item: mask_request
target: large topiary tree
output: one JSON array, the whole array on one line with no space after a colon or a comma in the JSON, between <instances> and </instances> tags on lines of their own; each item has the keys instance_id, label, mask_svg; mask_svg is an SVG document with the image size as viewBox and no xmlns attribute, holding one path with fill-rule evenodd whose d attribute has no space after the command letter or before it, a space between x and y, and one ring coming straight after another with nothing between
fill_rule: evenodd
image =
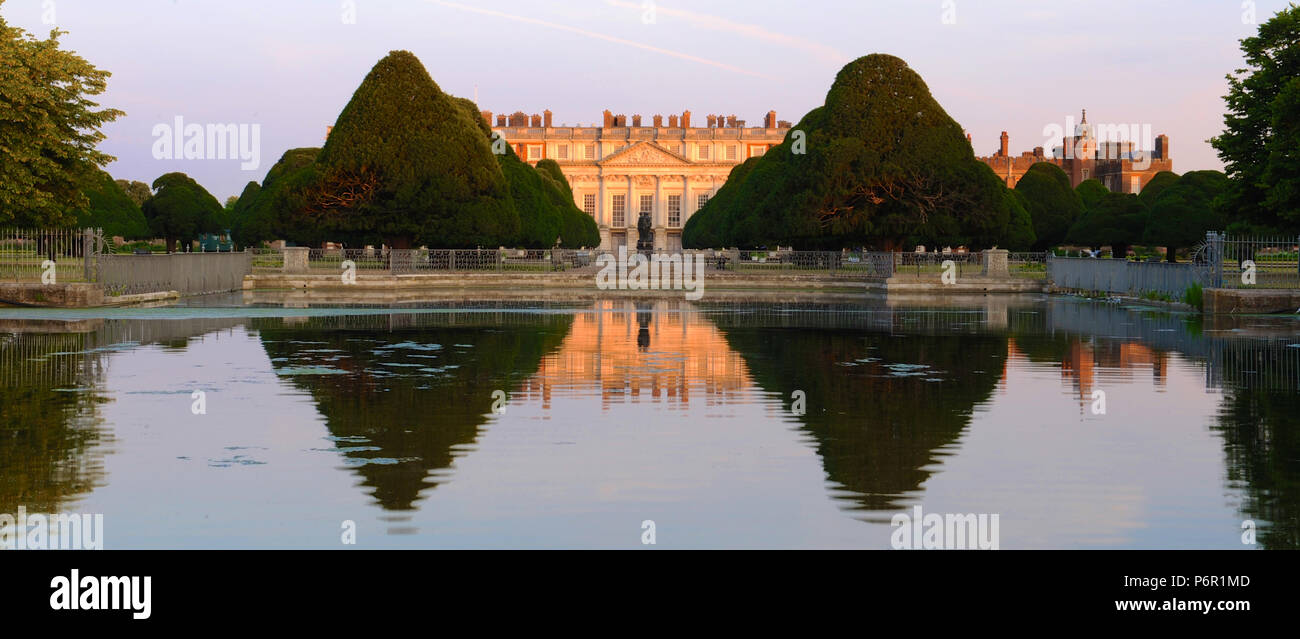
<instances>
[{"instance_id":1,"label":"large topiary tree","mask_svg":"<svg viewBox=\"0 0 1300 639\"><path fill-rule=\"evenodd\" d=\"M245 188L232 214L234 220L232 231L235 241L245 246L254 246L273 239L283 239L306 245L317 244L329 237L330 231L316 227L312 219L305 211L306 205L300 196L314 183L318 176L314 163L322 149L317 148L297 148L286 151L267 173L261 185L251 182ZM345 241L356 239L346 232L333 231L333 239Z\"/></svg>"},{"instance_id":2,"label":"large topiary tree","mask_svg":"<svg viewBox=\"0 0 1300 639\"><path fill-rule=\"evenodd\" d=\"M419 241L432 246L460 247L496 244L517 234L518 220L509 203L509 186L476 120L452 97L442 92L413 53L395 50L376 64L341 113L318 158L312 180L297 193L302 219L316 230L354 236L378 235L394 248L406 248Z\"/></svg>"},{"instance_id":3,"label":"large topiary tree","mask_svg":"<svg viewBox=\"0 0 1300 639\"><path fill-rule=\"evenodd\" d=\"M1093 178L1081 182L1074 190L1079 194L1084 214L1092 208L1106 196L1110 192L1099 179Z\"/></svg>"},{"instance_id":4,"label":"large topiary tree","mask_svg":"<svg viewBox=\"0 0 1300 639\"><path fill-rule=\"evenodd\" d=\"M141 208L154 236L165 238L168 252L174 252L178 239L187 245L201 234L217 231L217 224L222 208L218 200L199 184L183 173L173 172L159 177L152 185L155 193Z\"/></svg>"},{"instance_id":5,"label":"large topiary tree","mask_svg":"<svg viewBox=\"0 0 1300 639\"><path fill-rule=\"evenodd\" d=\"M895 56L875 54L857 59L841 69L822 106L812 110L788 133L787 138L729 181L684 230L683 241L690 248L709 244L750 245L791 244L807 248L831 248L869 244L890 249L912 242L963 243L990 236L1006 226L1011 214L1001 181L975 158L960 126L936 103L921 77Z\"/></svg>"},{"instance_id":6,"label":"large topiary tree","mask_svg":"<svg viewBox=\"0 0 1300 639\"><path fill-rule=\"evenodd\" d=\"M1164 189L1151 208L1143 238L1145 243L1166 247L1166 261L1176 262L1175 252L1179 248L1191 247L1204 240L1207 231L1224 229L1228 221L1226 217L1215 205L1215 200L1230 188L1228 178L1221 172L1208 170L1187 172L1172 185Z\"/></svg>"},{"instance_id":7,"label":"large topiary tree","mask_svg":"<svg viewBox=\"0 0 1300 639\"><path fill-rule=\"evenodd\" d=\"M1070 228L1083 212L1082 197L1072 188L1068 177L1060 167L1048 162L1038 162L1031 166L1016 184L1015 190L1024 195L1033 224L1036 238L1034 250L1041 251L1057 246L1064 241Z\"/></svg>"},{"instance_id":8,"label":"large topiary tree","mask_svg":"<svg viewBox=\"0 0 1300 639\"><path fill-rule=\"evenodd\" d=\"M1300 7L1292 4L1259 26L1258 35L1240 41L1247 67L1227 77L1229 86L1224 132L1210 141L1225 164L1229 184L1217 206L1232 216L1231 222L1237 225L1289 232L1300 231Z\"/></svg>"},{"instance_id":9,"label":"large topiary tree","mask_svg":"<svg viewBox=\"0 0 1300 639\"><path fill-rule=\"evenodd\" d=\"M1135 194L1108 192L1093 204L1069 229L1066 239L1069 243L1094 247L1111 245L1113 258L1125 259L1132 244L1142 241L1143 230L1146 224L1148 211Z\"/></svg>"},{"instance_id":10,"label":"large topiary tree","mask_svg":"<svg viewBox=\"0 0 1300 639\"><path fill-rule=\"evenodd\" d=\"M88 206L77 212L76 221L77 226L83 228L102 228L106 237L120 236L128 240L144 239L150 235L150 229L141 208L122 189L106 171L98 170L93 172L91 179L83 187L83 192L87 198Z\"/></svg>"},{"instance_id":11,"label":"large topiary tree","mask_svg":"<svg viewBox=\"0 0 1300 639\"><path fill-rule=\"evenodd\" d=\"M1178 181L1179 177L1177 174L1170 171L1161 171L1151 178L1142 189L1139 195L1140 200L1149 208L1153 207L1156 200L1163 191Z\"/></svg>"}]
</instances>

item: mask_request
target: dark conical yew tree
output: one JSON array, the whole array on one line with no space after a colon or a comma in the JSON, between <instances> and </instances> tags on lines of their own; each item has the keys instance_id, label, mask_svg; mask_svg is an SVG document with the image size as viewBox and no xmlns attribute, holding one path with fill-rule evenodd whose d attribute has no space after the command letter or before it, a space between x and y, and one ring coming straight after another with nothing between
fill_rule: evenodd
<instances>
[{"instance_id":1,"label":"dark conical yew tree","mask_svg":"<svg viewBox=\"0 0 1300 639\"><path fill-rule=\"evenodd\" d=\"M1110 192L1099 179L1093 178L1081 182L1074 190L1079 194L1084 213L1091 209L1106 196Z\"/></svg>"},{"instance_id":2,"label":"dark conical yew tree","mask_svg":"<svg viewBox=\"0 0 1300 639\"><path fill-rule=\"evenodd\" d=\"M1064 241L1070 228L1083 212L1082 197L1071 187L1069 178L1060 167L1048 162L1038 162L1031 166L1016 184L1015 190L1024 195L1033 224L1036 237L1034 250L1041 251L1057 246Z\"/></svg>"},{"instance_id":3,"label":"dark conical yew tree","mask_svg":"<svg viewBox=\"0 0 1300 639\"><path fill-rule=\"evenodd\" d=\"M1069 229L1066 239L1069 243L1096 248L1107 245L1112 246L1112 258L1126 259L1129 247L1133 244L1142 241L1142 235L1147 222L1148 210L1134 193L1107 192L1090 206Z\"/></svg>"},{"instance_id":4,"label":"dark conical yew tree","mask_svg":"<svg viewBox=\"0 0 1300 639\"><path fill-rule=\"evenodd\" d=\"M1228 177L1221 172L1210 170L1188 172L1162 191L1151 207L1143 239L1150 244L1166 247L1166 259L1171 262L1176 261L1176 249L1194 246L1205 239L1206 231L1222 231L1228 223L1227 217L1216 205L1216 200L1230 188Z\"/></svg>"},{"instance_id":5,"label":"dark conical yew tree","mask_svg":"<svg viewBox=\"0 0 1300 639\"><path fill-rule=\"evenodd\" d=\"M81 228L102 228L105 237L119 236L129 240L144 239L150 235L150 229L141 209L112 177L108 173L101 170L94 170L87 184L83 185L82 190L88 201L88 207L76 213L76 225Z\"/></svg>"},{"instance_id":6,"label":"dark conical yew tree","mask_svg":"<svg viewBox=\"0 0 1300 639\"><path fill-rule=\"evenodd\" d=\"M317 160L314 180L301 196L303 215L317 230L355 236L380 236L393 248L406 248L418 241L430 246L467 247L498 244L517 233L518 219L509 202L509 187L475 116L467 112L456 99L442 92L413 53L395 50L376 64L341 113Z\"/></svg>"},{"instance_id":7,"label":"dark conical yew tree","mask_svg":"<svg viewBox=\"0 0 1300 639\"><path fill-rule=\"evenodd\" d=\"M187 243L196 239L202 233L217 231L216 222L223 209L218 200L194 180L183 173L174 172L158 177L151 186L155 193L141 208L153 234L165 238L168 252L175 251L177 239Z\"/></svg>"},{"instance_id":8,"label":"dark conical yew tree","mask_svg":"<svg viewBox=\"0 0 1300 639\"><path fill-rule=\"evenodd\" d=\"M1179 180L1179 176L1175 173L1168 171L1161 171L1151 178L1142 189L1139 195L1140 200L1149 208L1153 207L1160 194Z\"/></svg>"},{"instance_id":9,"label":"dark conical yew tree","mask_svg":"<svg viewBox=\"0 0 1300 639\"><path fill-rule=\"evenodd\" d=\"M1007 227L1011 215L1004 185L976 159L959 125L935 102L923 80L899 58L875 53L850 62L839 73L822 106L811 110L788 134L786 140L763 155L737 179L730 179L716 197L690 220L683 232L683 242L691 248L719 244L740 246L790 244L803 248L832 248L868 244L890 249L914 242L954 244L979 241Z\"/></svg>"},{"instance_id":10,"label":"dark conical yew tree","mask_svg":"<svg viewBox=\"0 0 1300 639\"><path fill-rule=\"evenodd\" d=\"M315 227L312 217L305 212L306 206L300 195L320 178L315 163L321 148L298 148L287 150L268 172L261 185L251 182L246 187L232 213L234 220L232 231L235 241L244 246L255 246L267 240L282 239L305 245L314 245L327 240L361 243L356 234L337 230L329 231ZM379 241L377 237L365 238Z\"/></svg>"}]
</instances>

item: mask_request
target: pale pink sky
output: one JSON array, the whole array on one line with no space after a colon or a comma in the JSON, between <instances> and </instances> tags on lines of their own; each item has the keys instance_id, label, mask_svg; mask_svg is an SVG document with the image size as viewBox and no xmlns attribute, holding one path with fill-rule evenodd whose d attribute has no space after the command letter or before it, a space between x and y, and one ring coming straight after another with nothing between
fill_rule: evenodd
<instances>
[{"instance_id":1,"label":"pale pink sky","mask_svg":"<svg viewBox=\"0 0 1300 639\"><path fill-rule=\"evenodd\" d=\"M352 0L6 0L0 10L11 24L44 35L48 18L70 33L64 43L114 75L102 101L129 114L107 128L103 149L119 158L110 168L115 177L147 181L169 171L186 171L222 199L261 179L280 154L290 148L317 145L370 67L391 49L414 51L444 91L479 100L480 107L497 112L553 110L556 124L592 124L605 108L628 115L734 113L754 126L770 108L792 122L822 102L837 70L850 59L876 52L898 55L920 73L946 111L972 134L977 155L996 150L1000 131L1008 130L1013 154L1049 143L1044 131L1087 108L1090 122L1135 124L1171 136L1176 171L1223 168L1206 140L1222 131L1224 75L1242 64L1237 40L1255 32L1251 11L1261 22L1285 5L1285 1L1199 0L733 0ZM155 125L172 123L178 114L189 124L235 123L261 126L260 165L243 171L239 160L158 160L153 157Z\"/></svg>"}]
</instances>

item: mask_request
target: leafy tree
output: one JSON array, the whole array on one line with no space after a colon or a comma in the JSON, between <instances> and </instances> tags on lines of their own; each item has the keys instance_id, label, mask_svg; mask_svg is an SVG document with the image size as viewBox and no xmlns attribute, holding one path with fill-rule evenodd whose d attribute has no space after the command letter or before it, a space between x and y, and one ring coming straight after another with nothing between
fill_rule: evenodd
<instances>
[{"instance_id":1,"label":"leafy tree","mask_svg":"<svg viewBox=\"0 0 1300 639\"><path fill-rule=\"evenodd\" d=\"M1024 195L1033 224L1036 238L1034 250L1041 251L1057 246L1064 241L1070 228L1082 213L1083 207L1082 197L1071 187L1068 177L1060 167L1048 162L1041 162L1033 164L1017 183L1015 190Z\"/></svg>"},{"instance_id":2,"label":"leafy tree","mask_svg":"<svg viewBox=\"0 0 1300 639\"><path fill-rule=\"evenodd\" d=\"M144 215L154 235L165 238L168 252L174 252L178 239L187 245L202 233L215 232L222 207L215 197L191 178L182 173L174 172L159 177L152 185L155 193L142 207Z\"/></svg>"},{"instance_id":3,"label":"leafy tree","mask_svg":"<svg viewBox=\"0 0 1300 639\"><path fill-rule=\"evenodd\" d=\"M1084 214L1092 208L1110 192L1099 179L1093 178L1081 182L1074 190L1079 194L1083 208Z\"/></svg>"},{"instance_id":4,"label":"leafy tree","mask_svg":"<svg viewBox=\"0 0 1300 639\"><path fill-rule=\"evenodd\" d=\"M1300 7L1292 4L1259 26L1258 35L1240 40L1247 67L1227 76L1229 87L1224 132L1210 141L1225 164L1229 184L1217 205L1234 216L1232 221L1287 232L1300 231Z\"/></svg>"},{"instance_id":5,"label":"leafy tree","mask_svg":"<svg viewBox=\"0 0 1300 639\"><path fill-rule=\"evenodd\" d=\"M986 166L976 160L960 126L937 104L921 77L897 57L875 54L852 61L839 72L822 105L808 113L783 141L743 171L740 180L730 179L710 203L694 216L683 233L683 243L691 248L715 243L750 246L783 244L829 248L867 244L895 248L909 242L963 243L993 236L1007 225L1011 214L1001 181Z\"/></svg>"},{"instance_id":6,"label":"leafy tree","mask_svg":"<svg viewBox=\"0 0 1300 639\"><path fill-rule=\"evenodd\" d=\"M141 206L154 194L148 184L139 181L119 179L114 181L137 206Z\"/></svg>"},{"instance_id":7,"label":"leafy tree","mask_svg":"<svg viewBox=\"0 0 1300 639\"><path fill-rule=\"evenodd\" d=\"M1227 221L1226 217L1215 205L1215 200L1230 188L1228 177L1217 171L1193 171L1185 174L1172 185L1164 189L1151 208L1143 239L1147 244L1166 246L1166 260L1172 262L1176 261L1175 252L1177 248L1190 247L1204 240L1207 231L1223 230Z\"/></svg>"},{"instance_id":8,"label":"leafy tree","mask_svg":"<svg viewBox=\"0 0 1300 639\"><path fill-rule=\"evenodd\" d=\"M413 53L395 50L376 64L341 113L318 158L313 178L305 188L294 189L307 225L321 232L381 236L393 248L408 248L414 242L451 247L493 245L518 233L517 214L510 208L509 185L483 134L478 116L469 114L453 97L443 93Z\"/></svg>"},{"instance_id":9,"label":"leafy tree","mask_svg":"<svg viewBox=\"0 0 1300 639\"><path fill-rule=\"evenodd\" d=\"M101 108L92 98L104 92L110 72L98 69L73 52L61 49L59 39L65 32L55 29L43 41L9 24L0 16L0 115L0 225L36 226L61 226L73 223L77 211L85 210L89 203L81 188L94 171L115 159L95 149L104 138L99 128L125 114L119 110Z\"/></svg>"},{"instance_id":10,"label":"leafy tree","mask_svg":"<svg viewBox=\"0 0 1300 639\"><path fill-rule=\"evenodd\" d=\"M1108 192L1082 215L1070 228L1066 238L1070 243L1095 247L1111 245L1113 257L1123 259L1127 257L1129 247L1134 243L1140 242L1147 219L1148 211L1136 194Z\"/></svg>"},{"instance_id":11,"label":"leafy tree","mask_svg":"<svg viewBox=\"0 0 1300 639\"><path fill-rule=\"evenodd\" d=\"M1139 196L1145 206L1149 208L1153 207L1156 200L1163 191L1178 181L1179 177L1177 174L1169 171L1160 171L1143 187Z\"/></svg>"},{"instance_id":12,"label":"leafy tree","mask_svg":"<svg viewBox=\"0 0 1300 639\"><path fill-rule=\"evenodd\" d=\"M83 192L87 198L88 207L77 212L76 225L81 228L102 228L106 237L120 236L128 240L145 239L150 235L149 226L140 207L136 205L107 172L96 170L89 181L83 187Z\"/></svg>"}]
</instances>

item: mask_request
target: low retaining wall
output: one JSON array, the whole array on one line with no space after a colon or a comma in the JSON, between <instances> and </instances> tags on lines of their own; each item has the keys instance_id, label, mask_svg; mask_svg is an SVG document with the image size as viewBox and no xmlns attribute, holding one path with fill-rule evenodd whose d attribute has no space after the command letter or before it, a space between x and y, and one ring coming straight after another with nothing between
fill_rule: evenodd
<instances>
[{"instance_id":1,"label":"low retaining wall","mask_svg":"<svg viewBox=\"0 0 1300 639\"><path fill-rule=\"evenodd\" d=\"M104 299L103 291L96 284L88 283L46 284L31 282L0 282L0 305L10 305L73 308L84 307L94 307L103 305Z\"/></svg>"},{"instance_id":2,"label":"low retaining wall","mask_svg":"<svg viewBox=\"0 0 1300 639\"><path fill-rule=\"evenodd\" d=\"M245 252L233 253L198 253L147 255L104 255L99 258L99 283L109 296L174 291L183 296L241 290L245 276L252 271L252 254Z\"/></svg>"},{"instance_id":3,"label":"low retaining wall","mask_svg":"<svg viewBox=\"0 0 1300 639\"><path fill-rule=\"evenodd\" d=\"M1205 289L1203 296L1203 311L1207 314L1260 314L1295 313L1300 310L1300 290L1268 289Z\"/></svg>"},{"instance_id":4,"label":"low retaining wall","mask_svg":"<svg viewBox=\"0 0 1300 639\"><path fill-rule=\"evenodd\" d=\"M1191 263L1137 262L1115 259L1075 258L1048 257L1047 266L1047 277L1053 286L1060 289L1080 291L1094 291L1140 295L1147 292L1159 292L1173 298L1181 299L1189 286L1198 281L1194 267Z\"/></svg>"}]
</instances>

